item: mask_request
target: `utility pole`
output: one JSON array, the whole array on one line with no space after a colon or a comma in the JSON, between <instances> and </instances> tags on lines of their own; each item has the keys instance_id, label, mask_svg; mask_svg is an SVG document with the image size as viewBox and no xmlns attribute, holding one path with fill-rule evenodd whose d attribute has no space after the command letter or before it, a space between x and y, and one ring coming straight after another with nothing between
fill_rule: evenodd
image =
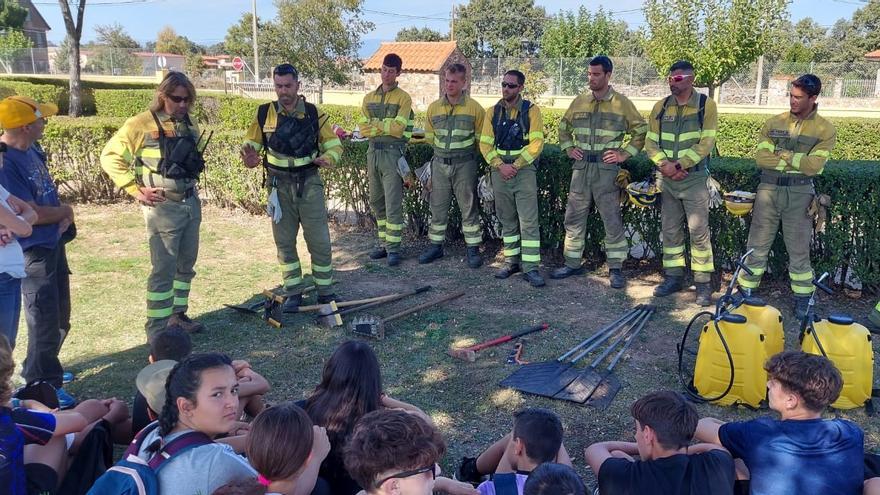
<instances>
[{"instance_id":1,"label":"utility pole","mask_svg":"<svg viewBox=\"0 0 880 495\"><path fill-rule=\"evenodd\" d=\"M260 80L259 74L260 74L259 66L258 43L257 18L256 0L252 0L252 26L253 34L252 34L254 58L254 82L259 84Z\"/></svg>"},{"instance_id":2,"label":"utility pole","mask_svg":"<svg viewBox=\"0 0 880 495\"><path fill-rule=\"evenodd\" d=\"M453 0L452 4L451 15L450 36L450 41L455 41L454 29L455 25L455 1Z\"/></svg>"}]
</instances>

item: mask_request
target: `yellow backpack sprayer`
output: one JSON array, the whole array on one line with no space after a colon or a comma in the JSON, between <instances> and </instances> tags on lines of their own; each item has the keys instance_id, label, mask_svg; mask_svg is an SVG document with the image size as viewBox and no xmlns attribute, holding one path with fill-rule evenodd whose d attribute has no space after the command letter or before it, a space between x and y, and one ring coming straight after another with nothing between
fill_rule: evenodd
<instances>
[{"instance_id":1,"label":"yellow backpack sprayer","mask_svg":"<svg viewBox=\"0 0 880 495\"><path fill-rule=\"evenodd\" d=\"M873 378L873 355L871 334L866 327L853 321L850 316L842 314L830 314L827 319L821 319L815 315L814 307L816 290L809 299L807 312L801 322L800 337L801 348L805 352L826 357L836 366L842 375L844 384L839 397L831 406L837 409L850 409L865 407L871 415L873 412L872 396L876 396L877 392L872 390ZM828 294L833 294L832 290L822 282L829 276L827 272L812 282L814 286Z\"/></svg>"},{"instance_id":2,"label":"yellow backpack sprayer","mask_svg":"<svg viewBox=\"0 0 880 495\"><path fill-rule=\"evenodd\" d=\"M681 343L677 346L679 379L687 394L697 402L712 402L722 405L740 404L757 409L766 398L767 375L764 366L766 359L783 348L784 340L780 312L757 298L734 298L733 293L740 270L751 273L744 260L752 253L750 249L737 261L735 270L725 294L718 299L714 312L703 311L694 316L686 328ZM701 328L696 353L688 347L688 334L706 317L710 318ZM692 375L686 371L685 354L696 354Z\"/></svg>"}]
</instances>

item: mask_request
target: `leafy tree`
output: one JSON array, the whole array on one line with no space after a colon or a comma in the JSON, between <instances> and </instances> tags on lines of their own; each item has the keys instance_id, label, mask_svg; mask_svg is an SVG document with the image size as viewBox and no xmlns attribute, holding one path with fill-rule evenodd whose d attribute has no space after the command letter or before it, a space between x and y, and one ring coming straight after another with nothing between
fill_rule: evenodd
<instances>
[{"instance_id":1,"label":"leafy tree","mask_svg":"<svg viewBox=\"0 0 880 495\"><path fill-rule=\"evenodd\" d=\"M403 42L412 42L423 41L428 42L447 41L449 36L427 27L417 28L419 27L409 27L399 30L394 41Z\"/></svg>"},{"instance_id":2,"label":"leafy tree","mask_svg":"<svg viewBox=\"0 0 880 495\"><path fill-rule=\"evenodd\" d=\"M73 117L81 116L82 110L81 73L80 58L80 45L86 0L78 0L75 18L69 4L69 0L59 0L67 34L67 41L70 48L68 52L69 76L69 115Z\"/></svg>"},{"instance_id":3,"label":"leafy tree","mask_svg":"<svg viewBox=\"0 0 880 495\"><path fill-rule=\"evenodd\" d=\"M22 28L27 17L28 11L25 7L20 6L18 2L7 0L0 0L0 30L5 30L10 28L14 29L18 29Z\"/></svg>"},{"instance_id":4,"label":"leafy tree","mask_svg":"<svg viewBox=\"0 0 880 495\"><path fill-rule=\"evenodd\" d=\"M140 75L143 70L142 62L133 52L141 48L140 44L130 36L120 24L116 23L109 25L99 25L95 27L96 37L96 43L87 46L92 53L85 68L89 72L104 74L125 74Z\"/></svg>"},{"instance_id":5,"label":"leafy tree","mask_svg":"<svg viewBox=\"0 0 880 495\"><path fill-rule=\"evenodd\" d=\"M190 53L185 56L184 69L185 73L192 79L200 77L202 72L206 68L201 54L197 53Z\"/></svg>"},{"instance_id":6,"label":"leafy tree","mask_svg":"<svg viewBox=\"0 0 880 495\"><path fill-rule=\"evenodd\" d=\"M238 56L246 60L249 65L253 68L253 41L252 14L249 12L243 14L239 22L231 26L228 30L223 43L224 46L223 51L227 54L233 56ZM262 58L266 57L271 49L268 44L268 39L266 35L267 23L258 16L257 19L258 41L258 48ZM263 60L264 65L267 61Z\"/></svg>"},{"instance_id":7,"label":"leafy tree","mask_svg":"<svg viewBox=\"0 0 880 495\"><path fill-rule=\"evenodd\" d=\"M126 32L124 27L118 23L114 23L107 25L99 25L95 26L96 40L98 44L105 45L115 48L136 49L140 49L141 45Z\"/></svg>"},{"instance_id":8,"label":"leafy tree","mask_svg":"<svg viewBox=\"0 0 880 495\"><path fill-rule=\"evenodd\" d=\"M266 25L260 33L261 60L268 66L282 62L289 62L298 67L302 78L318 82L319 86L329 83L343 84L349 81L351 72L359 67L359 59L357 53L362 35L372 30L373 24L363 18L363 0L276 0L277 17Z\"/></svg>"},{"instance_id":9,"label":"leafy tree","mask_svg":"<svg viewBox=\"0 0 880 495\"><path fill-rule=\"evenodd\" d=\"M203 49L193 42L184 36L178 35L174 29L170 26L166 26L159 31L156 42L155 51L161 53L169 53L181 55L186 55L192 53L202 53Z\"/></svg>"},{"instance_id":10,"label":"leafy tree","mask_svg":"<svg viewBox=\"0 0 880 495\"><path fill-rule=\"evenodd\" d=\"M525 57L535 55L539 46L532 40L540 40L542 35L546 16L545 8L536 6L534 0L471 0L468 4L455 7L454 37L465 56L473 58L478 57Z\"/></svg>"},{"instance_id":11,"label":"leafy tree","mask_svg":"<svg viewBox=\"0 0 880 495\"><path fill-rule=\"evenodd\" d=\"M754 61L768 48L772 36L784 18L787 0L646 0L644 9L647 23L647 30L645 46L648 57L661 73L665 73L673 62L683 59L691 61L696 69L695 85L709 88L709 95L714 97L715 89L726 81L740 69Z\"/></svg>"},{"instance_id":12,"label":"leafy tree","mask_svg":"<svg viewBox=\"0 0 880 495\"><path fill-rule=\"evenodd\" d=\"M865 53L873 50L880 49L880 0L869 0L866 6L859 9L853 14L852 21L852 26L858 38L856 45L863 52L858 55L861 60Z\"/></svg>"},{"instance_id":13,"label":"leafy tree","mask_svg":"<svg viewBox=\"0 0 880 495\"><path fill-rule=\"evenodd\" d=\"M7 73L12 73L15 61L19 56L23 54L23 50L33 47L31 40L21 31L10 28L0 34L0 67Z\"/></svg>"},{"instance_id":14,"label":"leafy tree","mask_svg":"<svg viewBox=\"0 0 880 495\"><path fill-rule=\"evenodd\" d=\"M54 57L55 67L58 72L69 72L70 66L69 56L70 52L70 43L66 36L58 46Z\"/></svg>"}]
</instances>

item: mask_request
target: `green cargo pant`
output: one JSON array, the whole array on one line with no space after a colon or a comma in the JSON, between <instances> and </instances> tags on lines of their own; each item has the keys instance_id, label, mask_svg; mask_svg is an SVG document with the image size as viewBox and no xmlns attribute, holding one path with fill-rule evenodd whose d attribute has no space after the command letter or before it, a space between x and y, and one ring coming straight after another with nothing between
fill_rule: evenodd
<instances>
[{"instance_id":1,"label":"green cargo pant","mask_svg":"<svg viewBox=\"0 0 880 495\"><path fill-rule=\"evenodd\" d=\"M201 203L196 193L186 199L181 197L169 188L166 192L166 200L153 206L142 206L142 211L145 219L152 269L147 282L147 321L145 327L149 339L165 328L169 317L174 313L183 313L187 311L191 282L195 275L194 266L197 259L199 244L199 231L201 220ZM175 201L172 196L181 199Z\"/></svg>"},{"instance_id":2,"label":"green cargo pant","mask_svg":"<svg viewBox=\"0 0 880 495\"><path fill-rule=\"evenodd\" d=\"M746 265L753 271L754 276L741 271L738 281L741 286L750 289L756 289L766 268L769 253L781 223L784 241L789 258L789 273L792 291L795 295L806 296L811 295L814 289L812 284L813 276L810 259L810 247L813 231L812 218L808 216L808 209L814 196L813 186L808 184L796 186L780 186L762 183L757 190L747 244L747 249L755 250L746 260Z\"/></svg>"},{"instance_id":3,"label":"green cargo pant","mask_svg":"<svg viewBox=\"0 0 880 495\"><path fill-rule=\"evenodd\" d=\"M298 175L285 176L281 175L270 176L270 180L277 192L282 215L278 223L272 223L272 230L282 275L284 295L300 294L304 289L300 259L297 250L297 238L300 226L311 258L311 267L315 285L319 295L332 294L332 264L331 245L323 182L319 173L313 169L299 173L305 175L298 195L298 183L300 179Z\"/></svg>"},{"instance_id":4,"label":"green cargo pant","mask_svg":"<svg viewBox=\"0 0 880 495\"><path fill-rule=\"evenodd\" d=\"M578 160L572 166L572 174L564 221L566 232L564 247L565 264L571 268L577 268L581 266L585 240L587 222L592 204L595 204L603 222L605 231L605 248L609 269L621 268L628 254L629 247L625 235L623 221L620 208L620 189L616 183L616 178L620 168L616 165Z\"/></svg>"},{"instance_id":5,"label":"green cargo pant","mask_svg":"<svg viewBox=\"0 0 880 495\"><path fill-rule=\"evenodd\" d=\"M695 283L707 283L711 281L711 275L714 270L714 264L709 227L709 193L706 183L708 173L704 170L690 173L688 177L680 181L673 181L658 176L658 184L661 189L661 215L663 262L665 273L669 276L684 276L686 266L684 225L687 224L690 238L691 267Z\"/></svg>"},{"instance_id":6,"label":"green cargo pant","mask_svg":"<svg viewBox=\"0 0 880 495\"><path fill-rule=\"evenodd\" d=\"M429 232L429 238L432 244L442 245L445 239L449 209L454 195L462 216L462 230L467 246L479 246L482 241L478 200L476 195L477 181L477 163L474 156L470 155L460 159L448 160L435 156L432 161L432 169L431 180L432 188L430 197L431 221Z\"/></svg>"},{"instance_id":7,"label":"green cargo pant","mask_svg":"<svg viewBox=\"0 0 880 495\"><path fill-rule=\"evenodd\" d=\"M540 228L538 210L536 172L534 165L530 165L518 170L517 176L505 181L498 170L493 168L491 176L496 212L502 225L502 234L504 245L504 255L507 263L516 264L521 263L523 273L536 269L540 261Z\"/></svg>"},{"instance_id":8,"label":"green cargo pant","mask_svg":"<svg viewBox=\"0 0 880 495\"><path fill-rule=\"evenodd\" d=\"M869 320L880 328L880 302L878 302L872 310L869 315Z\"/></svg>"},{"instance_id":9,"label":"green cargo pant","mask_svg":"<svg viewBox=\"0 0 880 495\"><path fill-rule=\"evenodd\" d=\"M367 156L367 160L369 179L370 205L378 225L378 235L380 242L384 244L388 252L399 252L404 224L402 207L403 191L403 182L398 171L398 161L402 153L402 146L393 144L378 144L370 141Z\"/></svg>"}]
</instances>

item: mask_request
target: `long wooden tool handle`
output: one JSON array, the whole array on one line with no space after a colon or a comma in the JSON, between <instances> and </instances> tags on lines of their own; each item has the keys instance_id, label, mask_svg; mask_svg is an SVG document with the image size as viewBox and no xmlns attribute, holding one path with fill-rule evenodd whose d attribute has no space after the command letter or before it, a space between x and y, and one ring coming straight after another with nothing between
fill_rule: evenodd
<instances>
[{"instance_id":1,"label":"long wooden tool handle","mask_svg":"<svg viewBox=\"0 0 880 495\"><path fill-rule=\"evenodd\" d=\"M394 314L386 318L382 319L382 323L386 323L417 312L422 310L448 301L465 295L465 291L460 291L440 298Z\"/></svg>"},{"instance_id":2,"label":"long wooden tool handle","mask_svg":"<svg viewBox=\"0 0 880 495\"><path fill-rule=\"evenodd\" d=\"M400 294L391 294L388 295L364 299L348 301L342 301L336 303L337 308L341 308L361 305L369 303L380 302L385 302L400 296ZM305 312L319 310L328 304L316 304L314 305L300 306L297 312Z\"/></svg>"},{"instance_id":3,"label":"long wooden tool handle","mask_svg":"<svg viewBox=\"0 0 880 495\"><path fill-rule=\"evenodd\" d=\"M339 312L339 316L343 316L350 313L374 307L399 300L403 298L430 290L432 286L423 286L423 287L403 293L391 296L386 300L377 301L354 307Z\"/></svg>"}]
</instances>

